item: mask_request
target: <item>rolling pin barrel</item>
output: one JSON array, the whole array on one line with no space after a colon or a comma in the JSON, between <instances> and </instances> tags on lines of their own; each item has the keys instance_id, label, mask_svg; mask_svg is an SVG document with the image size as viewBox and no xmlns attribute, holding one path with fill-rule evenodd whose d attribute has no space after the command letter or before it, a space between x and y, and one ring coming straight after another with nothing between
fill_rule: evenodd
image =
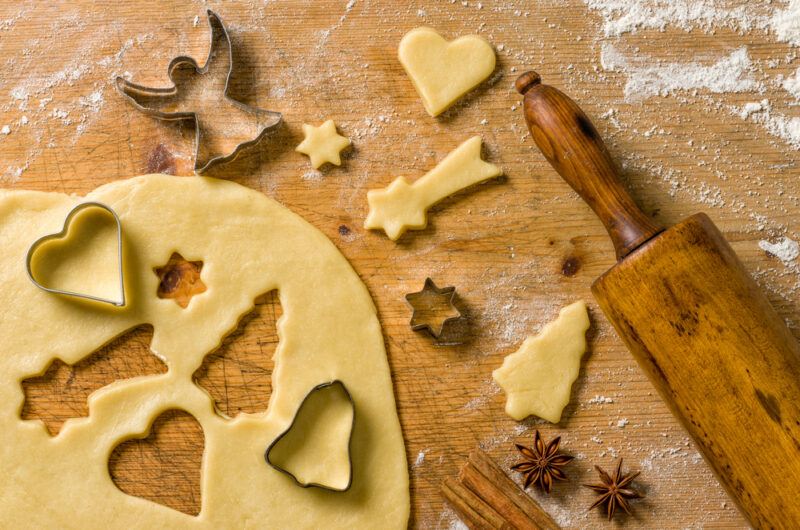
<instances>
[{"instance_id":1,"label":"rolling pin barrel","mask_svg":"<svg viewBox=\"0 0 800 530\"><path fill-rule=\"evenodd\" d=\"M573 101L554 88L542 84L537 74L529 72L517 79L517 89L525 95L524 110L531 134L549 162L597 213L613 239L620 262L594 282L591 290L607 318L689 434L751 524L757 528L800 528L800 404L800 345L708 216L699 213L662 232L641 213L619 183L609 155L593 126Z\"/></svg>"}]
</instances>

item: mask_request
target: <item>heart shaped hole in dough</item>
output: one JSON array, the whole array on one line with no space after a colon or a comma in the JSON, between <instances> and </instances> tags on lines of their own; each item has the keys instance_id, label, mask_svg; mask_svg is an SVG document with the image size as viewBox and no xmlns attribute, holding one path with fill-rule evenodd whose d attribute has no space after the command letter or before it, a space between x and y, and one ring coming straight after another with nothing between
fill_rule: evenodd
<instances>
[{"instance_id":1,"label":"heart shaped hole in dough","mask_svg":"<svg viewBox=\"0 0 800 530\"><path fill-rule=\"evenodd\" d=\"M126 494L146 499L193 516L199 515L201 507L201 471L204 442L204 435L201 425L193 416L183 410L171 409L158 416L150 427L150 431L145 438L126 440L113 450L108 465L110 476L117 487Z\"/></svg>"}]
</instances>

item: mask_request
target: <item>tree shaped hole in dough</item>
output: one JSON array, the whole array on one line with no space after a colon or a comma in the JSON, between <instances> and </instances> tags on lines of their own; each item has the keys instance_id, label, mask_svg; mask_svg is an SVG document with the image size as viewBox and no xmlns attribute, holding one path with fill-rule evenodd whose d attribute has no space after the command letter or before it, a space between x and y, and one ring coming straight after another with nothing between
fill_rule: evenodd
<instances>
[{"instance_id":1,"label":"tree shaped hole in dough","mask_svg":"<svg viewBox=\"0 0 800 530\"><path fill-rule=\"evenodd\" d=\"M279 341L277 333L277 323L282 314L278 291L274 290L256 298L254 310L242 317L236 330L226 337L218 349L205 357L201 366L193 375L194 382L210 394L219 413L226 417L233 418L242 413L249 414L263 413L267 409L272 389L271 379L274 368L273 358Z\"/></svg>"},{"instance_id":2,"label":"tree shaped hole in dough","mask_svg":"<svg viewBox=\"0 0 800 530\"><path fill-rule=\"evenodd\" d=\"M564 407L568 404L572 385L579 373L581 358L586 350L586 331L591 327L585 302L579 301L561 309L557 319L547 324L538 335L527 338L518 351L506 356L501 367L493 371L493 378L507 394L506 413L516 420L521 420L530 415L538 416L552 423L559 423Z\"/></svg>"},{"instance_id":3,"label":"tree shaped hole in dough","mask_svg":"<svg viewBox=\"0 0 800 530\"><path fill-rule=\"evenodd\" d=\"M380 325L369 293L345 258L323 234L296 215L260 193L231 182L207 178L149 175L104 185L83 198L56 193L0 190L0 306L5 311L0 321L0 448L0 475L14 479L0 481L0 526L12 528L127 529L177 528L184 529L299 528L406 528L409 512L407 465ZM88 199L108 204L120 217L125 238L125 275L129 304L120 308L57 296L34 287L25 274L24 257L33 240L59 230L69 209ZM202 507L196 517L118 490L108 474L108 458L115 446L145 432L161 412L172 409L184 410L200 423L206 440L201 475ZM66 422L57 437L51 438L41 423L21 420L19 413L25 397L19 382L42 372L56 357L71 366L126 331L145 323L153 325L152 351L164 360L169 371L118 382L95 391L88 398L89 417ZM318 384L340 380L351 395L359 414L352 431L352 487L343 493L301 487L264 460L265 449L289 427L301 402ZM278 289L282 309L271 394L267 411L225 418L215 411L213 398L191 380L206 355L215 351L260 294ZM156 296L159 279L152 270L166 263L176 248L184 257L202 257L205 290L185 308ZM82 273L90 279L95 264L88 264Z\"/></svg>"}]
</instances>

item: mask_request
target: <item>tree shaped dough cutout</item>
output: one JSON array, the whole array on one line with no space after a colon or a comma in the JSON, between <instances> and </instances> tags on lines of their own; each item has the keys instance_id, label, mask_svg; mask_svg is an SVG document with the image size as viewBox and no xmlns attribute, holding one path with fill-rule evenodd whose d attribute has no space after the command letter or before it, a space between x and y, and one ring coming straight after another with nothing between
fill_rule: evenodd
<instances>
[{"instance_id":1,"label":"tree shaped dough cutout","mask_svg":"<svg viewBox=\"0 0 800 530\"><path fill-rule=\"evenodd\" d=\"M586 332L591 327L585 302L579 301L562 308L557 319L547 324L538 335L529 337L523 343L519 350L507 356L500 367L493 372L493 378L503 389L507 396L505 412L515 420L521 420L532 414L553 423L559 423L564 407L568 404L572 385L579 375L581 358L586 350Z\"/></svg>"},{"instance_id":2,"label":"tree shaped dough cutout","mask_svg":"<svg viewBox=\"0 0 800 530\"><path fill-rule=\"evenodd\" d=\"M178 529L305 528L407 528L410 507L407 464L382 333L369 292L344 257L320 231L263 194L225 180L148 175L106 184L85 196L0 189L0 306L4 312L0 322L0 448L0 474L14 479L0 481L0 526L20 528L174 528ZM125 286L129 301L123 308L60 296L35 287L21 265L31 244L42 235L59 232L70 209L87 200L106 204L119 214L125 238ZM200 470L202 504L186 513L149 500L144 493L127 495L114 484L107 468L114 448L147 432L162 411L183 410L198 422L206 442ZM55 358L73 366L118 336L145 323L154 328L150 349L168 368L165 373L150 373L104 386L88 395L88 416L65 422L55 438L40 423L19 418L25 396L20 382L43 373ZM206 357L214 353L261 294L278 291L281 309L267 410L227 417L215 410L215 399L192 379ZM352 466L351 486L345 492L304 488L265 461L265 450L290 427L301 404L313 388L338 380L346 387L361 420L353 422L348 454L339 450L326 461L306 452L301 465L315 480L328 481L323 466ZM202 260L203 293L192 297L186 308L157 296L160 279L153 269L163 266L177 249L189 261ZM75 279L85 285L105 262L89 262ZM340 446L348 447L347 433L322 429ZM325 486L339 486L339 473Z\"/></svg>"}]
</instances>

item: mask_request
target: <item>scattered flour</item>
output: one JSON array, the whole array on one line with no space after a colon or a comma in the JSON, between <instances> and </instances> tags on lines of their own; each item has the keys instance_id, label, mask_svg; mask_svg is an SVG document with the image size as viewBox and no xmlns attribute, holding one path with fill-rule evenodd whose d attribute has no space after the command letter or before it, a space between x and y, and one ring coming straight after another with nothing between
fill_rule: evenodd
<instances>
[{"instance_id":1,"label":"scattered flour","mask_svg":"<svg viewBox=\"0 0 800 530\"><path fill-rule=\"evenodd\" d=\"M739 114L742 119L746 119L753 114L764 111L770 111L770 105L768 99L764 99L759 102L749 102L744 105L740 110Z\"/></svg>"},{"instance_id":2,"label":"scattered flour","mask_svg":"<svg viewBox=\"0 0 800 530\"><path fill-rule=\"evenodd\" d=\"M610 404L614 402L612 398L600 395L596 395L587 402L590 404Z\"/></svg>"},{"instance_id":3,"label":"scattered flour","mask_svg":"<svg viewBox=\"0 0 800 530\"><path fill-rule=\"evenodd\" d=\"M652 29L663 31L670 25L686 31L698 29L711 34L720 28L728 28L741 33L757 30L771 31L776 37L778 41L800 46L800 0L791 0L785 9L771 9L778 2L750 2L746 5L731 7L718 0L585 0L586 5L591 9L600 13L603 19L603 32L606 37L617 37L627 33L634 33L641 29Z\"/></svg>"},{"instance_id":4,"label":"scattered flour","mask_svg":"<svg viewBox=\"0 0 800 530\"><path fill-rule=\"evenodd\" d=\"M793 261L800 255L800 246L797 241L795 241L787 237L783 237L775 243L771 243L766 240L761 240L758 244L761 249L773 255L785 263Z\"/></svg>"},{"instance_id":5,"label":"scattered flour","mask_svg":"<svg viewBox=\"0 0 800 530\"><path fill-rule=\"evenodd\" d=\"M627 77L624 92L626 101L636 101L655 96L665 96L675 92L696 89L707 89L713 93L745 92L760 89L760 84L752 77L752 64L746 47L742 47L712 64L706 65L695 62L689 63L653 63L652 59L634 61L624 57L611 43L605 42L601 49L601 65L605 70L624 73Z\"/></svg>"},{"instance_id":6,"label":"scattered flour","mask_svg":"<svg viewBox=\"0 0 800 530\"><path fill-rule=\"evenodd\" d=\"M0 134L6 135L10 134L11 130L9 126L8 125L4 125L1 129L0 127Z\"/></svg>"},{"instance_id":7,"label":"scattered flour","mask_svg":"<svg viewBox=\"0 0 800 530\"><path fill-rule=\"evenodd\" d=\"M300 176L303 180L316 182L320 181L324 178L324 174L321 171L314 169L307 171Z\"/></svg>"},{"instance_id":8,"label":"scattered flour","mask_svg":"<svg viewBox=\"0 0 800 530\"><path fill-rule=\"evenodd\" d=\"M424 451L420 451L417 456L413 465L413 467L417 467L424 463L426 452Z\"/></svg>"},{"instance_id":9,"label":"scattered flour","mask_svg":"<svg viewBox=\"0 0 800 530\"><path fill-rule=\"evenodd\" d=\"M784 79L781 84L782 88L785 90L795 98L800 100L800 67L794 73L794 74Z\"/></svg>"}]
</instances>

